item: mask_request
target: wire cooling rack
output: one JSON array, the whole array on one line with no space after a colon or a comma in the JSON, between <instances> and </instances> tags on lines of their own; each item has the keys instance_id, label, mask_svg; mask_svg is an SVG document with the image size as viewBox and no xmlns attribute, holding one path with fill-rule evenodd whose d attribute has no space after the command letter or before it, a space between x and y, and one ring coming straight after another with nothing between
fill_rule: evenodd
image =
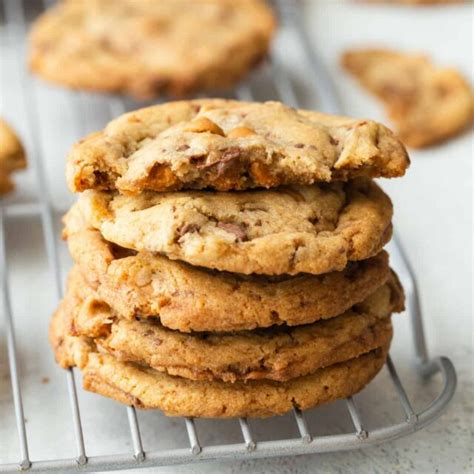
<instances>
[{"instance_id":1,"label":"wire cooling rack","mask_svg":"<svg viewBox=\"0 0 474 474\"><path fill-rule=\"evenodd\" d=\"M436 419L446 407L454 394L456 386L456 373L450 360L444 357L430 358L426 346L416 280L410 264L397 238L390 244L391 262L404 284L407 296L407 310L411 323L416 359L415 370L420 378L429 378L440 371L443 384L436 396L421 409L415 411L400 380L392 358L387 359L387 372L405 417L399 423L387 422L381 414L377 428L368 430L352 396L345 401L345 408L352 422L352 429L342 432L314 436L308 426L306 414L294 408L293 419L298 436L285 439L259 440L246 419L235 420L241 433L241 443L206 445L200 443L197 428L192 418L182 419L187 433L188 445L171 449L145 450L138 415L133 407L123 408L127 412L131 450L119 454L89 455L86 449L85 436L74 370L65 371L76 450L75 456L56 459L31 459L22 399L22 380L15 337L10 284L11 276L7 263L6 229L10 221L22 217L36 219L41 228L57 301L62 297L62 277L54 220L56 214L65 210L52 206L40 133L41 120L38 103L43 87L31 79L24 70L25 40L30 18L47 5L47 1L32 13L20 0L3 0L1 4L3 21L1 33L6 47L14 55L8 66L15 68L19 78L15 85L15 90L1 92L19 95L19 108L23 107L29 134L29 165L38 191L37 196L16 202L0 201L0 273L2 304L1 309L5 327L9 370L15 423L8 427L11 436L18 436L19 452L14 455L17 462L0 464L0 472L15 472L19 470L39 472L68 471L100 471L168 465L223 459L245 459L327 452L360 448L396 438L420 429ZM321 111L337 113L340 109L332 82L311 46L303 25L298 1L274 1L280 20L280 43L291 39L296 45L305 67L317 81L317 94ZM298 106L299 102L292 78L281 62L281 54L277 40L271 59L263 68L265 74L264 99L277 98L290 105ZM137 106L115 97L101 98L102 107L109 119ZM238 89L234 96L248 100L255 99L258 84L249 82ZM81 115L80 101L83 94L62 92L76 112L79 124ZM73 141L82 136L82 128L78 124ZM0 426L6 421L0 419Z\"/></svg>"}]
</instances>

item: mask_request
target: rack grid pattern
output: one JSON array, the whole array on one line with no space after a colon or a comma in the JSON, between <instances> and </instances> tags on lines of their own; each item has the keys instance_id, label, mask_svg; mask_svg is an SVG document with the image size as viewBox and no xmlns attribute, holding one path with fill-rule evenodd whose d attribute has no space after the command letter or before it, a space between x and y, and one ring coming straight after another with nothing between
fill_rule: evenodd
<instances>
[{"instance_id":1,"label":"rack grid pattern","mask_svg":"<svg viewBox=\"0 0 474 474\"><path fill-rule=\"evenodd\" d=\"M407 308L412 325L419 377L430 377L437 372L442 372L444 386L431 404L419 412L415 412L397 373L393 360L388 357L387 368L405 415L405 421L397 424L388 424L368 432L353 399L348 397L345 403L353 425L352 432L312 437L304 413L295 408L292 412L300 437L262 442L255 439L246 418L238 419L243 443L211 446L201 446L193 418L183 418L189 441L189 447L144 452L137 415L133 407L126 407L132 445L132 450L123 454L88 457L85 446L75 376L73 369L65 371L67 382L76 447L76 457L67 459L32 460L29 455L22 400L10 296L5 230L9 217L29 217L40 219L46 250L58 301L62 295L62 283L57 244L53 223L54 212L49 195L38 132L39 118L34 88L29 86L30 77L23 75L21 87L30 131L33 151L29 156L30 165L38 186L39 196L36 202L7 205L0 203L0 274L2 301L2 315L5 319L8 359L19 448L18 463L0 464L0 472L34 471L47 472L71 470L90 471L110 470L178 464L219 459L240 459L303 454L355 449L393 439L422 428L440 415L454 394L456 386L456 373L450 360L443 357L430 359L426 347L416 280L408 260L399 241L395 237L392 246L391 259L403 279L407 296ZM275 0L275 4L282 27L292 31L298 41L305 58L306 66L318 79L318 94L321 110L337 113L340 109L330 78L311 46L303 26L298 1ZM18 47L18 39L24 40L28 27L22 0L3 0L2 5L8 40L11 47ZM293 106L298 106L298 100L292 83L275 54L266 66L270 68L274 87L282 101ZM120 98L110 98L109 113L113 117L125 112L125 105ZM235 96L244 100L252 100L253 92L250 86L242 85ZM22 55L16 54L17 67L21 70Z\"/></svg>"}]
</instances>

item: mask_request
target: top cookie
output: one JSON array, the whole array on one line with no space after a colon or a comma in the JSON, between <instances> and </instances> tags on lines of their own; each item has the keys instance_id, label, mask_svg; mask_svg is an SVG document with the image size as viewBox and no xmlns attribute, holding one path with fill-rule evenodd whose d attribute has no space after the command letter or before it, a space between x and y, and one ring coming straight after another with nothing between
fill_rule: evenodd
<instances>
[{"instance_id":1,"label":"top cookie","mask_svg":"<svg viewBox=\"0 0 474 474\"><path fill-rule=\"evenodd\" d=\"M275 25L274 14L262 0L100 0L62 1L39 18L33 27L29 60L30 68L45 79L73 88L128 93L139 98L150 98L159 94L183 95L192 92L230 87L266 56Z\"/></svg>"},{"instance_id":2,"label":"top cookie","mask_svg":"<svg viewBox=\"0 0 474 474\"><path fill-rule=\"evenodd\" d=\"M26 168L26 158L24 149L19 139L13 130L4 120L0 119L0 195L9 191L13 188L13 183L10 178L10 173L18 169Z\"/></svg>"},{"instance_id":3,"label":"top cookie","mask_svg":"<svg viewBox=\"0 0 474 474\"><path fill-rule=\"evenodd\" d=\"M284 184L308 184L351 179L358 176L379 177L401 177L410 163L406 150L390 130L375 122L328 115L309 111L292 109L276 102L252 103L215 99L204 99L163 104L126 114L111 122L103 131L89 135L75 146L69 156L67 166L67 178L71 191L78 192L88 189L106 190L115 189L127 194L137 194L144 190L161 191L210 188L223 191L262 187L269 188Z\"/></svg>"},{"instance_id":4,"label":"top cookie","mask_svg":"<svg viewBox=\"0 0 474 474\"><path fill-rule=\"evenodd\" d=\"M409 146L418 147L428 146L443 140L459 132L472 122L474 115L474 95L471 87L457 70L435 67L425 56L380 49L360 49L346 52L342 59L344 67L356 77L366 88L377 96L384 102L390 118L396 123L401 140Z\"/></svg>"}]
</instances>

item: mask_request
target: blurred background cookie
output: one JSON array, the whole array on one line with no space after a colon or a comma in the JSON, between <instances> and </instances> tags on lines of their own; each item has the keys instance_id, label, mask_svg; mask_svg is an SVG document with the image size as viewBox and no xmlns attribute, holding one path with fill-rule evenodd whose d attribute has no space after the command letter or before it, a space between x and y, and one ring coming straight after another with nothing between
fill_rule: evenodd
<instances>
[{"instance_id":1,"label":"blurred background cookie","mask_svg":"<svg viewBox=\"0 0 474 474\"><path fill-rule=\"evenodd\" d=\"M140 98L149 98L163 94L179 96L194 92L227 88L232 86L266 56L275 27L275 20L271 9L261 0L90 0L61 2L40 17L32 28L29 61L30 69L45 79L71 88L124 93Z\"/></svg>"},{"instance_id":2,"label":"blurred background cookie","mask_svg":"<svg viewBox=\"0 0 474 474\"><path fill-rule=\"evenodd\" d=\"M426 56L399 52L386 49L357 49L348 51L342 56L342 63L346 70L353 74L365 88L383 101L390 119L396 124L400 138L406 144L413 147L422 147L432 145L460 132L472 122L474 115L474 94L472 88L457 70L437 67Z\"/></svg>"}]
</instances>

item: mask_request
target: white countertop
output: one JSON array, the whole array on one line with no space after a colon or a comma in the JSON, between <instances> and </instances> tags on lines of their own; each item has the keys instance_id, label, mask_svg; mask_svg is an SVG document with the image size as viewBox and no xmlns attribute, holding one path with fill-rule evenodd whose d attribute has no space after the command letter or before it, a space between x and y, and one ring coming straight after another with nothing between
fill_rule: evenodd
<instances>
[{"instance_id":1,"label":"white countertop","mask_svg":"<svg viewBox=\"0 0 474 474\"><path fill-rule=\"evenodd\" d=\"M136 471L141 472L180 473L203 472L227 474L247 471L255 473L364 472L441 472L462 473L472 471L473 381L473 330L472 326L473 292L473 190L472 185L473 135L471 131L440 146L411 153L412 165L405 178L382 183L393 199L396 213L395 224L415 268L419 280L429 349L431 354L449 356L456 366L459 379L458 391L448 411L432 425L413 435L376 447L349 452L241 462L224 462ZM307 24L315 44L337 81L338 90L347 114L386 120L379 103L364 93L338 66L338 56L344 48L359 45L385 45L408 50L428 52L439 64L457 66L474 83L472 64L473 5L413 8L351 4L335 1L308 1ZM55 302L53 283L48 275L39 227L29 220L9 221L8 230L9 258L14 312L17 329L21 378L25 402L25 412L33 459L74 455L74 444L70 424L64 376L54 363L46 340L47 323ZM126 416L122 407L81 391L80 397L88 451L98 454L106 444L108 450L118 452L131 445L126 434ZM438 387L435 381L423 386L414 377L412 341L406 318L402 315L396 319L396 333L393 352L400 375L407 386L411 397L428 401ZM13 421L8 381L5 339L0 337L0 461L12 462L17 448L16 433L4 431ZM41 109L41 133L51 138L53 126L57 139L44 146L45 155L63 155L69 146L67 103L55 110L48 109L48 100L58 94L51 88L46 88ZM155 445L170 446L179 441L184 446L185 432L176 428L177 421L166 419L159 414L141 415L146 450ZM28 132L24 112L13 93L5 94L6 86L15 88L5 69L2 73L2 115L11 120L26 138ZM390 417L397 408L381 399L391 391L382 376L375 387L357 401L370 424L371 410L384 409ZM322 410L310 420L312 428L322 433L332 425L341 428L349 421L340 417L337 405ZM54 201L67 203L62 164L50 160L47 165ZM30 188L31 172L20 179L19 192L10 201L26 201L35 190ZM82 112L93 124L102 122L91 105ZM203 442L218 442L212 434L203 434ZM305 72L297 65L291 65L296 78ZM291 431L285 418L278 424L283 431ZM272 432L256 426L262 436L271 436ZM70 264L63 246L62 255L65 266ZM198 426L213 426L213 422L198 422ZM225 438L240 440L237 432ZM33 149L31 139L25 138L28 148ZM3 321L0 317L0 335L3 329ZM4 55L7 62L15 59Z\"/></svg>"}]
</instances>

